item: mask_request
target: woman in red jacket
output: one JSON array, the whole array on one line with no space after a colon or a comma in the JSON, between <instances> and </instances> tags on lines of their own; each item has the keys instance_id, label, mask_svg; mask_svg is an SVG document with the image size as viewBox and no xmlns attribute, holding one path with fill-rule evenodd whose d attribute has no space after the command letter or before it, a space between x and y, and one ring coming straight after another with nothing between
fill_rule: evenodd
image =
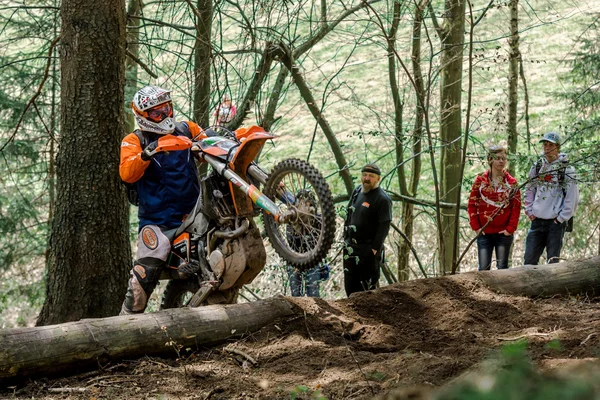
<instances>
[{"instance_id":1,"label":"woman in red jacket","mask_svg":"<svg viewBox=\"0 0 600 400\"><path fill-rule=\"evenodd\" d=\"M497 269L508 269L508 258L513 239L513 235L518 226L521 204L521 196L517 181L505 169L507 165L507 152L505 147L495 145L489 148L487 159L490 169L477 176L472 187L468 203L468 211L471 228L478 233L477 241L479 264L479 270L489 270L492 262L492 254L495 248L496 255Z\"/></svg>"}]
</instances>

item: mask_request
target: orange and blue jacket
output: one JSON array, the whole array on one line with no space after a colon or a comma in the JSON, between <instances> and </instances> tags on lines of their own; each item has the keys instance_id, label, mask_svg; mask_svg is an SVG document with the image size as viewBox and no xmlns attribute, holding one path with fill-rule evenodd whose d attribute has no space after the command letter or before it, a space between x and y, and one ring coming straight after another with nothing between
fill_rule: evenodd
<instances>
[{"instance_id":1,"label":"orange and blue jacket","mask_svg":"<svg viewBox=\"0 0 600 400\"><path fill-rule=\"evenodd\" d=\"M137 187L139 203L138 213L140 230L147 225L157 225L164 229L172 229L178 227L185 216L191 212L197 201L200 191L197 169L195 159L190 150L175 151L156 154L152 159L145 161L141 159L142 146L136 134L132 133L124 138L121 144L119 172L122 180L128 183L136 183ZM173 136L185 136L191 139L200 139L205 136L203 130L192 121L178 122ZM143 132L147 140L146 143L150 143L162 136L151 132Z\"/></svg>"}]
</instances>

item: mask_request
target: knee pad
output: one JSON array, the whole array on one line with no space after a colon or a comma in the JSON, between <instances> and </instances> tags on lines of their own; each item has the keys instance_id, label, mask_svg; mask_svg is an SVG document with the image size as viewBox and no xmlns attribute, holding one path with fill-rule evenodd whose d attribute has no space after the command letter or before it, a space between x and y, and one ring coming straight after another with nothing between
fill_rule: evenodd
<instances>
[{"instance_id":1,"label":"knee pad","mask_svg":"<svg viewBox=\"0 0 600 400\"><path fill-rule=\"evenodd\" d=\"M146 308L148 299L158 282L162 270L162 266L146 266L136 263L131 272L131 277L128 284L128 288L120 315L139 313L143 312Z\"/></svg>"},{"instance_id":2,"label":"knee pad","mask_svg":"<svg viewBox=\"0 0 600 400\"><path fill-rule=\"evenodd\" d=\"M132 282L135 277L135 280L146 293L148 297L154 289L160 278L164 264L161 260L153 260L143 259L136 262L132 270Z\"/></svg>"}]
</instances>

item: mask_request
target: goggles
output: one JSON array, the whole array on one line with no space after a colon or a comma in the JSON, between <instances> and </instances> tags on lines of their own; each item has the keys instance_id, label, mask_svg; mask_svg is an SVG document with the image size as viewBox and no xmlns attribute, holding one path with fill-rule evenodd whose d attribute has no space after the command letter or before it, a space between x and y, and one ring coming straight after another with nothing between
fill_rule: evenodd
<instances>
[{"instance_id":1,"label":"goggles","mask_svg":"<svg viewBox=\"0 0 600 400\"><path fill-rule=\"evenodd\" d=\"M173 110L171 102L166 103L162 104L146 111L148 121L149 120L158 123L163 121L165 118L169 118L173 117Z\"/></svg>"}]
</instances>

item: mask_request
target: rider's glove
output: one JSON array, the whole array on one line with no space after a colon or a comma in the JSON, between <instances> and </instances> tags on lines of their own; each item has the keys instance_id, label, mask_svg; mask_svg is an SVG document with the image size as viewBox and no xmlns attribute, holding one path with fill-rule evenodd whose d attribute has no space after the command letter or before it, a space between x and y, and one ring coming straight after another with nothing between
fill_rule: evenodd
<instances>
[{"instance_id":1,"label":"rider's glove","mask_svg":"<svg viewBox=\"0 0 600 400\"><path fill-rule=\"evenodd\" d=\"M141 159L145 161L149 161L152 157L156 155L157 153L156 149L158 145L158 141L154 141L149 144L146 147L141 153Z\"/></svg>"}]
</instances>

